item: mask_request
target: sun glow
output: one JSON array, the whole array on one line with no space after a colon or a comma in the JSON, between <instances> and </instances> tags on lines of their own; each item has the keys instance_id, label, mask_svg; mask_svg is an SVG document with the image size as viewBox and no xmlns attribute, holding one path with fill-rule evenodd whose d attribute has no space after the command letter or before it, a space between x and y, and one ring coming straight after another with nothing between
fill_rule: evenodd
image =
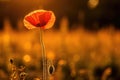
<instances>
[{"instance_id":1,"label":"sun glow","mask_svg":"<svg viewBox=\"0 0 120 80\"><path fill-rule=\"evenodd\" d=\"M99 4L99 0L90 0L88 1L88 5L90 8L94 8Z\"/></svg>"}]
</instances>

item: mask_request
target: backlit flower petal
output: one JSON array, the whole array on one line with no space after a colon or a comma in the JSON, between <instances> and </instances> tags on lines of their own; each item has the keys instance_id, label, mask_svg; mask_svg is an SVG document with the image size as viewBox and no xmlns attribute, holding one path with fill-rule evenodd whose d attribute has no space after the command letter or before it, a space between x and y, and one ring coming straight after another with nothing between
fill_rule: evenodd
<instances>
[{"instance_id":1,"label":"backlit flower petal","mask_svg":"<svg viewBox=\"0 0 120 80\"><path fill-rule=\"evenodd\" d=\"M40 10L36 10L30 13L24 17L24 24L28 29L32 29L38 27L42 28L43 29L48 29L52 27L55 21L55 16L53 12L52 11Z\"/></svg>"}]
</instances>

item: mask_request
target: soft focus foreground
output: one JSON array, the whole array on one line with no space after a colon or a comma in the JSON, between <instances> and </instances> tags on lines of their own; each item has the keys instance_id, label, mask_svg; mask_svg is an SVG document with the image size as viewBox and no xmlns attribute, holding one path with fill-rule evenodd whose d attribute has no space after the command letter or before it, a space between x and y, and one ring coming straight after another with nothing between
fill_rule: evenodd
<instances>
[{"instance_id":1,"label":"soft focus foreground","mask_svg":"<svg viewBox=\"0 0 120 80\"><path fill-rule=\"evenodd\" d=\"M120 69L119 71L120 65L120 36L120 31L116 30L114 30L112 24L109 28L105 29L100 29L102 30L92 32L82 28L78 28L73 30L69 30L68 27L68 23L67 19L63 19L60 25L61 25L59 30L52 29L50 30L46 30L44 34L44 39L47 56L48 59L52 61L55 66L55 72L52 77L51 75L51 80L107 80L108 77L111 80L119 80L120 78ZM42 76L42 68L41 47L39 41L39 30L33 30L29 31L23 28L22 21L18 22L18 30L13 30L10 25L9 20L6 19L4 22L4 30L0 32L0 80L8 80L9 77L11 73L11 67L9 61L9 59L13 58L15 62L15 64L19 67L25 64L28 80L34 79L35 80L40 80ZM81 25L76 25L79 26Z\"/></svg>"}]
</instances>

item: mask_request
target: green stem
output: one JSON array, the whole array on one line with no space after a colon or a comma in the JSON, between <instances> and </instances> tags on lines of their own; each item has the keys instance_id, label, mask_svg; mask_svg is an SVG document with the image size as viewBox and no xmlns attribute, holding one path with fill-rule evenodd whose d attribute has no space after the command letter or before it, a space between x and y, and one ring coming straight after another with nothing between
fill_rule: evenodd
<instances>
[{"instance_id":1,"label":"green stem","mask_svg":"<svg viewBox=\"0 0 120 80\"><path fill-rule=\"evenodd\" d=\"M46 55L44 43L42 37L43 30L41 28L40 30L40 42L42 54L43 67L43 80L47 80L48 79L47 74L47 56Z\"/></svg>"}]
</instances>

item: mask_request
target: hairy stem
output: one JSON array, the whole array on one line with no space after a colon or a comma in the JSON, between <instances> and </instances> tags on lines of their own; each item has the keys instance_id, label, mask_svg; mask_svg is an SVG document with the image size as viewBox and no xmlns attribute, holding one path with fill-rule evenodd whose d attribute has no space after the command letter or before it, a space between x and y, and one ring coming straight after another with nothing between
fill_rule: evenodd
<instances>
[{"instance_id":1,"label":"hairy stem","mask_svg":"<svg viewBox=\"0 0 120 80\"><path fill-rule=\"evenodd\" d=\"M40 42L42 54L43 67L43 80L48 80L47 73L47 56L46 55L44 43L42 37L43 39L42 35L43 31L44 30L40 29Z\"/></svg>"}]
</instances>

